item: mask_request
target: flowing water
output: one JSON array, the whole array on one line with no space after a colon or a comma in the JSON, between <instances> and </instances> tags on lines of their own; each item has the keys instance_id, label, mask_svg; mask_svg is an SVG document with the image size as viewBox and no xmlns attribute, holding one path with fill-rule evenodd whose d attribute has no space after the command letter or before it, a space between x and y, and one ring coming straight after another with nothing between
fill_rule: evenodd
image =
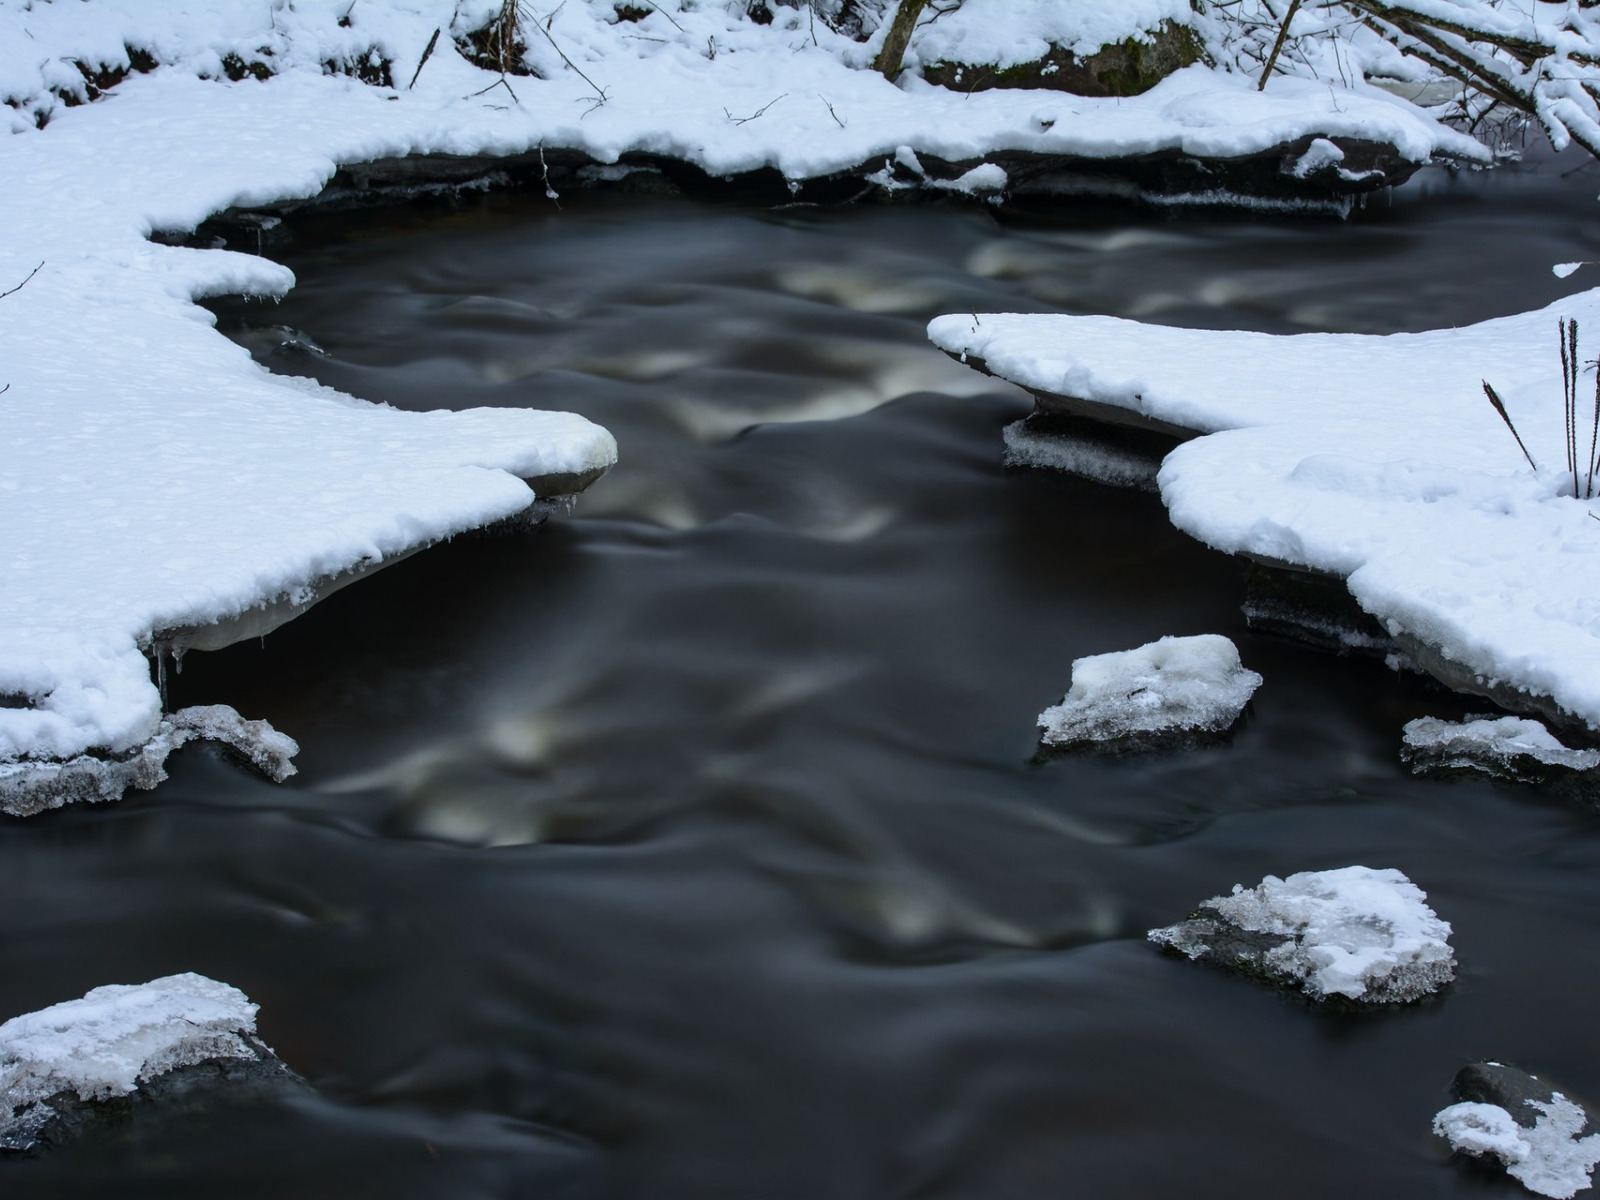
<instances>
[{"instance_id":1,"label":"flowing water","mask_svg":"<svg viewBox=\"0 0 1600 1200\"><path fill-rule=\"evenodd\" d=\"M1600 818L1530 789L1409 779L1396 754L1405 720L1474 707L1414 678L1246 631L1236 564L1172 530L1156 498L1000 466L1000 428L1029 411L1025 396L944 358L921 335L927 318L947 311L1099 311L1198 326L1383 332L1461 323L1546 303L1585 280L1555 281L1551 262L1597 256L1600 170L1549 161L1490 175L1429 175L1347 221L1145 212L1085 205L1004 217L971 206L761 210L656 196L506 194L299 220L275 254L301 281L282 305L220 303L221 323L270 366L403 408L530 406L578 410L617 433L622 462L567 515L541 528L457 539L339 594L262 642L185 660L173 703L229 702L299 738L301 775L281 788L256 781L205 747L182 751L166 785L118 803L0 822L1 1017L79 995L91 986L193 970L233 983L261 1004L260 1032L316 1091L140 1125L0 1169L0 1195L613 1197L637 1200L1496 1195L1515 1186L1453 1166L1428 1125L1464 1061L1507 1058L1600 1099ZM1443 998L1381 1016L1329 1016L1239 978L1160 955L1142 936L1238 881L1355 863L1403 869L1454 926L1461 977ZM1229 634L1266 682L1232 744L1166 758L1033 760L1036 713L1062 696L1074 657L1202 631ZM329 356L278 349L277 323L304 332Z\"/></svg>"}]
</instances>

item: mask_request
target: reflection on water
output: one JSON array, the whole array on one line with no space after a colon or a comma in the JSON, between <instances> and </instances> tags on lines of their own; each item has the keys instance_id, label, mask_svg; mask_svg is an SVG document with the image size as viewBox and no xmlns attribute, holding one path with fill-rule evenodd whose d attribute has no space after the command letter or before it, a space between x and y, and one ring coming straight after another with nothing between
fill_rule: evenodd
<instances>
[{"instance_id":1,"label":"reflection on water","mask_svg":"<svg viewBox=\"0 0 1600 1200\"><path fill-rule=\"evenodd\" d=\"M1550 165L1496 176L1429 177L1345 223L1206 215L1157 218L1092 206L999 221L988 210L927 207L759 212L635 198L487 196L452 207L303 219L283 255L301 284L280 307L222 304L221 322L268 363L401 408L525 405L579 410L617 432L623 461L568 517L543 529L465 538L389 569L253 646L186 658L175 702L229 701L300 739L302 775L283 789L254 782L205 749L184 750L156 793L0 826L0 890L8 935L0 1014L20 1013L106 983L195 969L239 985L262 1005L261 1029L318 1095L218 1112L209 1124L111 1140L5 1168L4 1194L101 1195L110 1187L175 1195L750 1197L1477 1195L1426 1130L1462 1060L1493 1054L1600 1094L1589 990L1600 980L1600 821L1531 792L1408 780L1396 758L1403 721L1464 708L1421 682L1246 632L1236 567L1173 531L1154 498L999 468L1000 431L1029 401L931 350L921 326L941 311L1094 311L1203 326L1380 331L1458 323L1547 302L1567 290L1548 264L1595 256L1594 169L1567 176ZM1332 1019L1237 980L1161 957L1140 939L1234 882L1355 862L1405 869L1454 925L1463 977L1444 1000L1380 1019ZM1233 744L1166 759L1032 761L1035 715L1065 690L1073 657L1201 631L1229 634L1266 681ZM283 348L275 324L303 332L329 357Z\"/></svg>"}]
</instances>

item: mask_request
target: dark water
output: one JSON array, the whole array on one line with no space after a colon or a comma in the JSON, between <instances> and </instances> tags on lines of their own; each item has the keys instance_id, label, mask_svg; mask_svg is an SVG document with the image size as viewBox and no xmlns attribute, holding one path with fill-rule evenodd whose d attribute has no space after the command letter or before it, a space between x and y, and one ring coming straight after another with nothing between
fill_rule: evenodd
<instances>
[{"instance_id":1,"label":"dark water","mask_svg":"<svg viewBox=\"0 0 1600 1200\"><path fill-rule=\"evenodd\" d=\"M405 408L519 405L576 409L616 431L623 461L568 517L537 531L461 539L386 571L256 645L187 659L173 702L227 701L300 739L302 775L283 788L256 782L204 748L183 751L166 786L118 803L0 824L1 1017L78 995L90 987L192 969L238 985L261 1005L261 1033L318 1091L309 1099L247 1103L177 1126L127 1126L87 1146L0 1167L0 1195L880 1198L1490 1196L1515 1186L1454 1167L1428 1125L1459 1065L1479 1055L1513 1060L1600 1099L1600 819L1529 789L1411 781L1397 762L1402 722L1464 706L1415 680L1245 631L1238 568L1171 529L1154 498L999 467L999 429L1029 410L1021 395L951 364L922 340L925 319L948 310L1068 310L1218 327L1384 331L1460 323L1544 303L1584 280L1554 281L1550 262L1597 256L1599 171L1548 161L1532 171L1423 180L1344 223L1076 208L1001 220L982 210L929 207L759 211L658 198L490 196L447 206L302 220L278 253L302 281L281 307L223 304L221 321L272 366ZM1237 881L1355 863L1404 869L1454 926L1462 977L1443 999L1384 1016L1332 1018L1235 978L1160 956L1142 935ZM1267 681L1232 745L1165 759L1031 762L1035 714L1062 695L1075 657L1208 630L1230 635ZM331 358L275 352L261 325L303 329Z\"/></svg>"}]
</instances>

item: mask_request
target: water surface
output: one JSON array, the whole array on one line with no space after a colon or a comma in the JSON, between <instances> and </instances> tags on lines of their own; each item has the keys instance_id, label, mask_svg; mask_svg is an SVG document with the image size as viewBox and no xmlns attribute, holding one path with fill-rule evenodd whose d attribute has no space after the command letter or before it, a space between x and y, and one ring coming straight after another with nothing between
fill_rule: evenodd
<instances>
[{"instance_id":1,"label":"water surface","mask_svg":"<svg viewBox=\"0 0 1600 1200\"><path fill-rule=\"evenodd\" d=\"M1589 998L1600 983L1600 819L1531 790L1410 780L1396 755L1404 721L1474 707L1419 680L1248 632L1237 566L1171 529L1156 498L1000 468L1000 428L1029 411L1026 396L949 361L922 338L926 319L951 310L1104 312L1203 327L1384 332L1466 322L1547 303L1586 281L1553 279L1550 263L1597 256L1596 168L1549 160L1493 175L1429 174L1345 222L1079 206L1021 215L945 206L760 211L655 196L505 195L299 220L274 252L301 280L282 305L221 303L220 322L268 365L399 407L535 406L578 410L618 434L620 466L547 527L457 539L337 595L261 643L186 659L174 703L229 702L299 738L301 775L282 788L256 781L205 747L182 751L165 786L119 803L0 823L1 1015L184 969L232 982L261 1004L260 1032L317 1090L312 1098L247 1103L176 1128L132 1129L5 1170L4 1195L357 1196L691 1198L1481 1196L1511 1187L1453 1167L1428 1125L1459 1065L1481 1055L1515 1061L1600 1098L1600 1051ZM1142 936L1238 881L1355 863L1404 869L1455 927L1462 976L1444 998L1384 1016L1331 1018L1245 981L1162 956ZM1063 694L1074 657L1202 631L1228 634L1266 681L1232 744L1168 758L1033 760L1036 714ZM277 324L308 334L329 357L278 348Z\"/></svg>"}]
</instances>

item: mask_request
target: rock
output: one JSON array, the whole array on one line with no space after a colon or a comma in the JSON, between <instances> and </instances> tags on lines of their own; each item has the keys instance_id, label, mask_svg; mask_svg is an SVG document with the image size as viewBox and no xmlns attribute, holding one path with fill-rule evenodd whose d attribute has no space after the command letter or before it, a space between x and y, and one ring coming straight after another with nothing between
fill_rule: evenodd
<instances>
[{"instance_id":1,"label":"rock","mask_svg":"<svg viewBox=\"0 0 1600 1200\"><path fill-rule=\"evenodd\" d=\"M1433 1120L1434 1133L1446 1139L1456 1153L1472 1157L1498 1159L1509 1174L1536 1195L1565 1198L1590 1187L1593 1168L1600 1160L1600 1129L1587 1109L1533 1074L1498 1062L1479 1062L1463 1067L1453 1082L1452 1093L1458 1102L1440 1111Z\"/></svg>"},{"instance_id":2,"label":"rock","mask_svg":"<svg viewBox=\"0 0 1600 1200\"><path fill-rule=\"evenodd\" d=\"M1132 37L1105 46L1080 58L1070 50L1054 44L1042 59L1010 66L941 61L926 65L921 72L927 81L955 90L968 92L996 88L1026 88L1056 90L1091 97L1132 96L1148 90L1170 73L1202 60L1204 50L1192 29L1166 21L1141 37Z\"/></svg>"},{"instance_id":3,"label":"rock","mask_svg":"<svg viewBox=\"0 0 1600 1200\"><path fill-rule=\"evenodd\" d=\"M1080 658L1073 662L1071 687L1061 703L1043 711L1038 718L1044 746L1055 749L1093 749L1123 753L1175 749L1224 736L1234 726L1263 677L1242 667L1234 643L1218 634L1187 637L1166 637L1136 649Z\"/></svg>"},{"instance_id":4,"label":"rock","mask_svg":"<svg viewBox=\"0 0 1600 1200\"><path fill-rule=\"evenodd\" d=\"M1193 960L1203 959L1300 992L1313 1001L1373 1005L1411 1002L1440 989L1455 977L1455 959L1448 942L1452 928L1426 905L1426 895L1398 870L1352 866L1333 870L1296 873L1284 879L1269 875L1253 890L1236 884L1231 895L1204 900L1187 921L1148 931L1149 941Z\"/></svg>"},{"instance_id":5,"label":"rock","mask_svg":"<svg viewBox=\"0 0 1600 1200\"><path fill-rule=\"evenodd\" d=\"M219 1087L259 1090L303 1086L255 1033L255 1006L237 989L190 972L139 984L96 987L81 998L19 1016L0 1025L0 1151L25 1152L69 1140L104 1120L124 1118L136 1101L204 1106Z\"/></svg>"}]
</instances>

